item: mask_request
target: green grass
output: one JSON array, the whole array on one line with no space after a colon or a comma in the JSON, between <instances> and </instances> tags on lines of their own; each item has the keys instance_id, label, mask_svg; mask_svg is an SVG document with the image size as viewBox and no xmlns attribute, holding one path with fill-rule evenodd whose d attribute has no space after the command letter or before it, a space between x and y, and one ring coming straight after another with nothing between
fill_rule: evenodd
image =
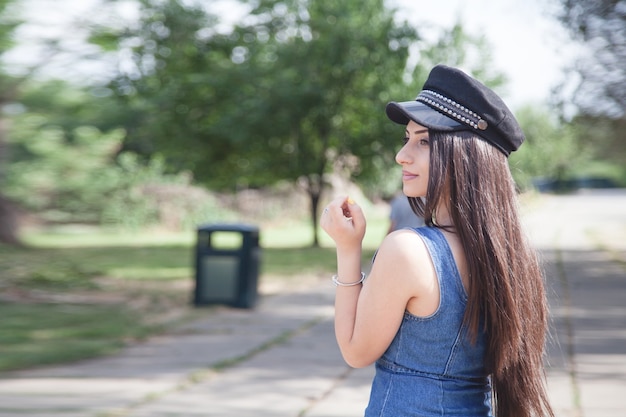
<instances>
[{"instance_id":1,"label":"green grass","mask_svg":"<svg viewBox=\"0 0 626 417\"><path fill-rule=\"evenodd\" d=\"M112 353L129 341L140 339L157 330L143 324L136 316L137 312L133 312L116 305L58 304L44 303L40 304L0 303L0 313L2 317L0 336L0 370L12 370L41 365L72 361L90 357Z\"/></svg>"},{"instance_id":2,"label":"green grass","mask_svg":"<svg viewBox=\"0 0 626 417\"><path fill-rule=\"evenodd\" d=\"M0 247L0 317L0 371L5 371L70 361L113 353L121 347L155 333L165 331L174 323L207 313L207 309L194 309L191 304L194 281L195 233L169 234L145 233L139 234L119 233L93 228L74 227L34 232L25 235L26 248ZM320 232L321 247L312 247L312 233L307 223L291 223L280 227L261 228L261 282L269 277L282 280L288 285L304 274L331 275L336 269L335 248L324 233ZM370 219L364 245L363 264L369 263L375 249L385 235L386 219Z\"/></svg>"}]
</instances>

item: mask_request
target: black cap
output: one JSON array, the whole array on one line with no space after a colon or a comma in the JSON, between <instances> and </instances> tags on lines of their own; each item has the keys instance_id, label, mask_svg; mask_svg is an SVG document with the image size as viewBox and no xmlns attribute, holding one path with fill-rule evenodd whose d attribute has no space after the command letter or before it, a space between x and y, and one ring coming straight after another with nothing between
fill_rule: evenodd
<instances>
[{"instance_id":1,"label":"black cap","mask_svg":"<svg viewBox=\"0 0 626 417\"><path fill-rule=\"evenodd\" d=\"M525 138L521 128L510 110L498 95L481 83L460 70L442 65L438 65L432 69L422 90L414 101L387 103L386 112L389 119L399 124L406 125L411 120L432 130L447 131L471 131L480 136L508 156L512 152L518 149Z\"/></svg>"}]
</instances>

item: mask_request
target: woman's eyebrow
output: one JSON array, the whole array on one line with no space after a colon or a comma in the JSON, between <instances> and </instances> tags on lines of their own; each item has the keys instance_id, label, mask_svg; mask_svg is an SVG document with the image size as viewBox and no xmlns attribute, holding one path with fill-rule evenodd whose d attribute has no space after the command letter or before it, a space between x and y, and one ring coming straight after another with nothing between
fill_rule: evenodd
<instances>
[{"instance_id":1,"label":"woman's eyebrow","mask_svg":"<svg viewBox=\"0 0 626 417\"><path fill-rule=\"evenodd\" d=\"M422 129L414 131L414 134L419 134L423 133L428 132L428 129ZM407 130L406 128L405 133L409 134L408 128Z\"/></svg>"}]
</instances>

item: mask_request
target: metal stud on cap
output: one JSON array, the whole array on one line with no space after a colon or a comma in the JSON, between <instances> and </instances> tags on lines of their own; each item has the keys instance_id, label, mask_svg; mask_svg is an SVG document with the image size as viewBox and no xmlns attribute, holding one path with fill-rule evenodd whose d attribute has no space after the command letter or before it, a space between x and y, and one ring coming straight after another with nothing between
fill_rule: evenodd
<instances>
[{"instance_id":1,"label":"metal stud on cap","mask_svg":"<svg viewBox=\"0 0 626 417\"><path fill-rule=\"evenodd\" d=\"M484 131L488 128L488 124L480 115L450 98L431 90L422 90L415 99L439 110L441 112L476 129Z\"/></svg>"}]
</instances>

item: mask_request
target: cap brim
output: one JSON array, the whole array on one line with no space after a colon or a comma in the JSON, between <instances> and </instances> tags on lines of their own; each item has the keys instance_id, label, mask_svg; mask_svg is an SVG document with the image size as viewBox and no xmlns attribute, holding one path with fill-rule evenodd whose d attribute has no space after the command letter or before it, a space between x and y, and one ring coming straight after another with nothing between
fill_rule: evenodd
<instances>
[{"instance_id":1,"label":"cap brim","mask_svg":"<svg viewBox=\"0 0 626 417\"><path fill-rule=\"evenodd\" d=\"M430 129L446 131L451 131L460 130L468 126L448 117L426 105L418 101L410 101L406 102L391 102L386 105L386 113L389 119L398 124L405 125L411 120Z\"/></svg>"}]
</instances>

